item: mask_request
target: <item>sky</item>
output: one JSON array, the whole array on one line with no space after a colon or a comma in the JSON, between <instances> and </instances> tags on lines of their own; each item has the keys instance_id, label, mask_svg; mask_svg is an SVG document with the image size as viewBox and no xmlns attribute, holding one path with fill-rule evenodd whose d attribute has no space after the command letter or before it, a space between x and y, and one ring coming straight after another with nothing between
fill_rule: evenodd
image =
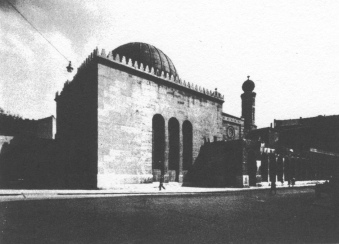
<instances>
[{"instance_id":1,"label":"sky","mask_svg":"<svg viewBox=\"0 0 339 244\"><path fill-rule=\"evenodd\" d=\"M110 51L121 45L131 42L144 42L155 46L171 58L178 71L180 78L211 90L216 89L225 96L223 108L224 112L241 117L241 87L248 75L255 82L256 102L256 124L259 128L268 126L276 119L289 119L322 115L337 115L339 106L339 1L307 0L290 1L260 0L216 0L212 1L192 0L162 0L57 0L9 0L63 55L61 55L44 39L4 0L0 0L0 54L2 58L0 65L0 107L25 118L36 119L55 115L55 93L61 90L66 80L72 80L77 68L96 47ZM71 73L66 72L67 60L71 60L75 71Z\"/></svg>"}]
</instances>

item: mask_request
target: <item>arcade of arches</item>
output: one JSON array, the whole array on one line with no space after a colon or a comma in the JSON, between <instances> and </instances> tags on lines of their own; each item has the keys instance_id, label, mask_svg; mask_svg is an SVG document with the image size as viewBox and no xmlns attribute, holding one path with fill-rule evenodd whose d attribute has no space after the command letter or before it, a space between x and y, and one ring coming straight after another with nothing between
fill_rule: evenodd
<instances>
[{"instance_id":1,"label":"arcade of arches","mask_svg":"<svg viewBox=\"0 0 339 244\"><path fill-rule=\"evenodd\" d=\"M181 125L177 119L173 117L166 122L162 115L157 114L153 116L152 123L152 133L153 137L152 144L152 168L154 181L155 180L156 182L163 173L165 176L165 180L179 182L192 164L193 152L193 128L190 121L186 120Z\"/></svg>"}]
</instances>

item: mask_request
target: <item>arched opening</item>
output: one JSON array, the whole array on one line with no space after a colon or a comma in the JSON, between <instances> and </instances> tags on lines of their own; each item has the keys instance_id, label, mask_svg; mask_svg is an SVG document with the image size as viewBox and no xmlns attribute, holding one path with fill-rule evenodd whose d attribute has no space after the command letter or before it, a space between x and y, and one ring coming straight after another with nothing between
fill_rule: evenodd
<instances>
[{"instance_id":1,"label":"arched opening","mask_svg":"<svg viewBox=\"0 0 339 244\"><path fill-rule=\"evenodd\" d=\"M248 153L247 158L248 166L249 184L251 186L256 186L256 177L257 169L255 153L253 150L250 150Z\"/></svg>"},{"instance_id":2,"label":"arched opening","mask_svg":"<svg viewBox=\"0 0 339 244\"><path fill-rule=\"evenodd\" d=\"M169 146L168 164L169 170L169 180L172 181L178 181L179 179L179 158L180 154L179 137L179 123L177 119L175 118L171 118L168 123Z\"/></svg>"},{"instance_id":3,"label":"arched opening","mask_svg":"<svg viewBox=\"0 0 339 244\"><path fill-rule=\"evenodd\" d=\"M153 136L152 145L152 167L153 173L155 170L159 170L158 174L160 174L160 171L164 174L164 162L165 142L165 121L163 117L159 114L157 114L153 116L152 123L152 138Z\"/></svg>"},{"instance_id":4,"label":"arched opening","mask_svg":"<svg viewBox=\"0 0 339 244\"><path fill-rule=\"evenodd\" d=\"M183 170L188 170L189 168L192 164L193 159L192 155L193 147L193 136L192 125L189 121L185 120L182 126L183 140Z\"/></svg>"}]
</instances>

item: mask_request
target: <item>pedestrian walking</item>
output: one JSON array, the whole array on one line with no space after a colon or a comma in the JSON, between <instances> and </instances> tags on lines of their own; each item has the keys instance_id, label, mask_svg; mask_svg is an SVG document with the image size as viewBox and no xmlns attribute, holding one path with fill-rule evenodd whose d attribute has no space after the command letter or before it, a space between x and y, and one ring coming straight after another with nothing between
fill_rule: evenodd
<instances>
[{"instance_id":1,"label":"pedestrian walking","mask_svg":"<svg viewBox=\"0 0 339 244\"><path fill-rule=\"evenodd\" d=\"M275 195L276 193L276 183L277 182L273 181L271 183L271 188L270 192L272 195L273 191Z\"/></svg>"},{"instance_id":2,"label":"pedestrian walking","mask_svg":"<svg viewBox=\"0 0 339 244\"><path fill-rule=\"evenodd\" d=\"M163 186L164 180L164 176L162 173L160 177L159 191L161 191L162 187L165 191L165 187Z\"/></svg>"},{"instance_id":3,"label":"pedestrian walking","mask_svg":"<svg viewBox=\"0 0 339 244\"><path fill-rule=\"evenodd\" d=\"M292 187L294 187L295 183L295 178L293 176L292 181Z\"/></svg>"}]
</instances>

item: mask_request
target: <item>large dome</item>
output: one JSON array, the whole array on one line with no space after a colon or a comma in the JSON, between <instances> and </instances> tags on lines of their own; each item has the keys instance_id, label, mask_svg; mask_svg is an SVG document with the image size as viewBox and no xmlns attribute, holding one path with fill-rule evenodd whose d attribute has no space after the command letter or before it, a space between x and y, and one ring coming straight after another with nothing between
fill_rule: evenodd
<instances>
[{"instance_id":1,"label":"large dome","mask_svg":"<svg viewBox=\"0 0 339 244\"><path fill-rule=\"evenodd\" d=\"M161 71L166 72L174 76L179 76L175 67L170 58L159 49L151 45L145 43L135 42L132 43L125 44L113 50L114 58L118 53L121 60L124 55L127 60L132 58L133 64L136 60L140 66L141 62L145 68L147 64L150 68L153 67Z\"/></svg>"}]
</instances>

